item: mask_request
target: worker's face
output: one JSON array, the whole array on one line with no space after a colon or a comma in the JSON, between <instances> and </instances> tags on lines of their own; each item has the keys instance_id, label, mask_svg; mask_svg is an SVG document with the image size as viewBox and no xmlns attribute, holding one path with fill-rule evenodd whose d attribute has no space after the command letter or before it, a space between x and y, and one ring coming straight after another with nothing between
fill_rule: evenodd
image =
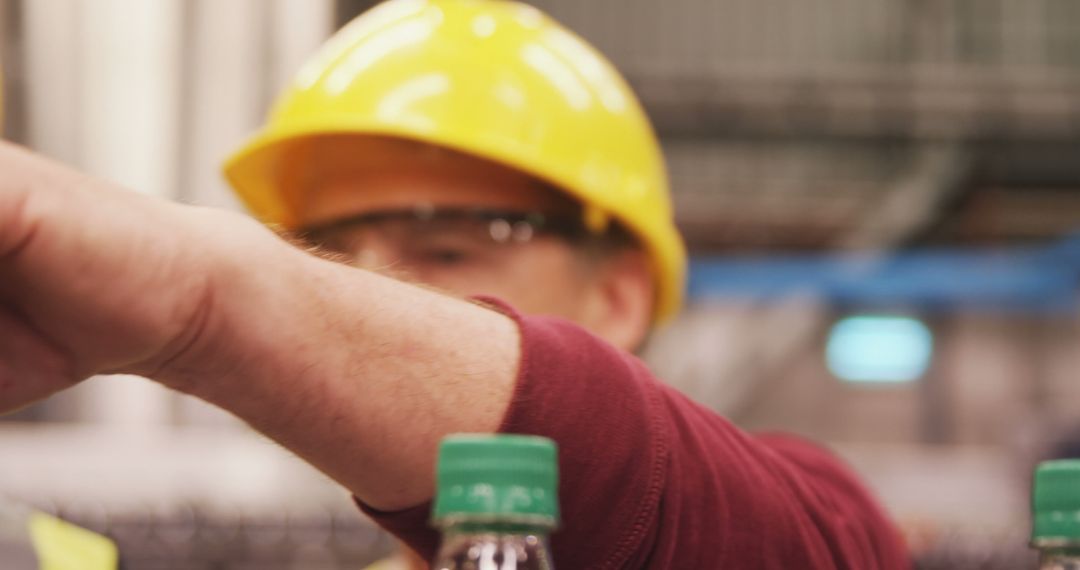
<instances>
[{"instance_id":1,"label":"worker's face","mask_svg":"<svg viewBox=\"0 0 1080 570\"><path fill-rule=\"evenodd\" d=\"M586 238L581 232L580 217L563 198L528 177L507 168L458 154L414 149L416 160L395 158L371 168L331 168L315 177L301 202L302 227L314 229L309 234L313 241L344 256L343 261L464 296L487 295L503 299L525 313L555 315L573 320L619 346L630 350L641 341L649 325L652 297L651 279L642 254L631 249L604 257L582 252Z\"/></svg>"}]
</instances>

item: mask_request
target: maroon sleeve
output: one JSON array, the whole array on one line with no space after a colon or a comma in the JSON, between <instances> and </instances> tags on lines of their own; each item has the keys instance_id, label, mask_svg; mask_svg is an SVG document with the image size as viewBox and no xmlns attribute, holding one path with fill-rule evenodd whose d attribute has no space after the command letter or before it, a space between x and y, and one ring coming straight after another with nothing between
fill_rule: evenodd
<instances>
[{"instance_id":1,"label":"maroon sleeve","mask_svg":"<svg viewBox=\"0 0 1080 570\"><path fill-rule=\"evenodd\" d=\"M562 528L551 538L556 563L562 569L788 568L819 569L905 569L911 567L899 536L854 476L825 450L786 435L752 437L654 378L639 360L558 319L517 317L522 331L523 353L517 387L500 431L548 436L560 444ZM379 524L431 559L439 537L427 526L430 504L389 514L364 508Z\"/></svg>"}]
</instances>

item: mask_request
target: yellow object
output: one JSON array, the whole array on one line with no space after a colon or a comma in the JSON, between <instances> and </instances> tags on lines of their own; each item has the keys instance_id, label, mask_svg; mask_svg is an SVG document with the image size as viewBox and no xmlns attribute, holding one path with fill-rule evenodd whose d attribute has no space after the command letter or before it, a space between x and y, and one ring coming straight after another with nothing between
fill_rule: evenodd
<instances>
[{"instance_id":1,"label":"yellow object","mask_svg":"<svg viewBox=\"0 0 1080 570\"><path fill-rule=\"evenodd\" d=\"M39 560L39 570L116 570L118 563L118 554L116 546L107 538L42 513L34 513L30 515L28 524L32 543Z\"/></svg>"},{"instance_id":2,"label":"yellow object","mask_svg":"<svg viewBox=\"0 0 1080 570\"><path fill-rule=\"evenodd\" d=\"M289 188L287 171L300 161L305 143L320 135L345 134L394 136L451 148L513 167L548 182L578 198L586 206L586 223L598 232L614 217L640 238L649 253L658 289L655 317L662 322L680 309L687 254L674 224L666 170L657 138L637 98L613 66L591 46L533 7L505 0L391 0L358 17L333 37L301 71L276 104L264 130L227 162L224 172L243 201L263 222L295 228L296 188Z\"/></svg>"}]
</instances>

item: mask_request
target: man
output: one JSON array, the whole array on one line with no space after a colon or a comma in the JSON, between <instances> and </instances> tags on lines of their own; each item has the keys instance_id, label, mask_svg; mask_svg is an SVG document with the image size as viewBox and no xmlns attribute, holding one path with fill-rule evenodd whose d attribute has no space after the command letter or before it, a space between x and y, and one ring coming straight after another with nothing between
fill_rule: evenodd
<instances>
[{"instance_id":1,"label":"man","mask_svg":"<svg viewBox=\"0 0 1080 570\"><path fill-rule=\"evenodd\" d=\"M279 103L266 130L228 163L227 174L254 213L320 255L310 255L234 214L166 204L120 191L9 147L0 150L0 357L0 408L12 409L100 372L137 372L226 408L330 475L354 493L364 510L428 559L438 540L427 524L436 445L447 432L504 432L543 434L559 442L563 528L552 541L561 568L904 568L908 562L895 532L851 475L825 452L789 437L752 437L655 380L627 351L641 345L652 325L678 308L684 255L671 219L662 156L641 107L614 69L586 44L529 7L495 0L394 0L358 19L327 44ZM597 336L559 319L522 314L556 315L575 321ZM437 291L473 296L469 302Z\"/></svg>"}]
</instances>

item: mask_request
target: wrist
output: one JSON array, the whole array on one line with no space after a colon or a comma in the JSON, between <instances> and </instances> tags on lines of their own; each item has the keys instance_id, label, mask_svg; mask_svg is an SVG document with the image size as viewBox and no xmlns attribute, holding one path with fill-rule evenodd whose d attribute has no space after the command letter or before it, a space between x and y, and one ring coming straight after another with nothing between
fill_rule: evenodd
<instances>
[{"instance_id":1,"label":"wrist","mask_svg":"<svg viewBox=\"0 0 1080 570\"><path fill-rule=\"evenodd\" d=\"M202 287L191 301L192 308L185 313L185 324L179 334L139 373L150 377L170 388L215 402L230 386L251 373L248 369L259 360L246 356L253 352L249 344L257 340L257 332L266 329L272 312L267 308L293 304L285 295L296 291L283 284L283 276L296 275L303 270L295 266L306 258L251 218L233 213L199 208L190 210L197 230L185 245L185 254L181 256L183 269L201 276Z\"/></svg>"}]
</instances>

